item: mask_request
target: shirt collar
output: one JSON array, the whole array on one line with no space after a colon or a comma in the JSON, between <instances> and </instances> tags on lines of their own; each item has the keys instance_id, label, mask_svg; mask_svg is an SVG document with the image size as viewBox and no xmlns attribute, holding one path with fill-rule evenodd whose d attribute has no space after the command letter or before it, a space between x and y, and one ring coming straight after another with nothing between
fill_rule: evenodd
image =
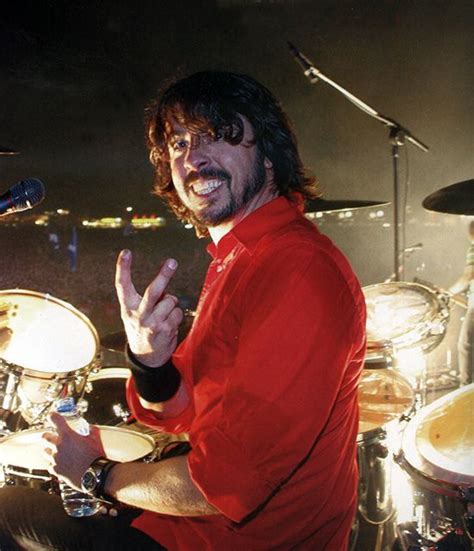
<instances>
[{"instance_id":1,"label":"shirt collar","mask_svg":"<svg viewBox=\"0 0 474 551\"><path fill-rule=\"evenodd\" d=\"M220 240L217 246L212 242L207 246L208 253L215 259L222 259L226 257L235 246L236 244L240 244L248 250L249 254L252 254L261 237L268 233L286 225L292 221L301 217L304 206L304 201L299 193L293 200L280 196L267 203L250 214L240 222Z\"/></svg>"}]
</instances>

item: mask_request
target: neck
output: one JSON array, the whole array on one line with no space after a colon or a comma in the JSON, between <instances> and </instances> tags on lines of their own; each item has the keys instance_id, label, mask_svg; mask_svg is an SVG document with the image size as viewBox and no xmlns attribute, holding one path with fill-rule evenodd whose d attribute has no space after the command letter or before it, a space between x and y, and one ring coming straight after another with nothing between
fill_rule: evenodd
<instances>
[{"instance_id":1,"label":"neck","mask_svg":"<svg viewBox=\"0 0 474 551\"><path fill-rule=\"evenodd\" d=\"M278 196L277 191L272 187L264 189L263 193L259 194L237 212L231 219L227 220L216 226L208 227L209 234L215 245L240 222L253 212Z\"/></svg>"}]
</instances>

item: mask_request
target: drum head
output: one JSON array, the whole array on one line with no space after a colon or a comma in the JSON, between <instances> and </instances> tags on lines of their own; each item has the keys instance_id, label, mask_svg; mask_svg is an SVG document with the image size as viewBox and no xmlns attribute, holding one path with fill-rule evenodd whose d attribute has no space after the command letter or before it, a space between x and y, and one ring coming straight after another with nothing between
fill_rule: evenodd
<instances>
[{"instance_id":1,"label":"drum head","mask_svg":"<svg viewBox=\"0 0 474 551\"><path fill-rule=\"evenodd\" d=\"M410 421L403 435L402 448L404 459L413 468L430 479L456 485L474 487L474 383L447 394L424 408Z\"/></svg>"},{"instance_id":2,"label":"drum head","mask_svg":"<svg viewBox=\"0 0 474 551\"><path fill-rule=\"evenodd\" d=\"M373 285L363 288L367 307L367 329L368 351L380 348L384 349L391 345L395 348L407 348L419 345L424 351L430 350L440 342L444 336L449 311L440 301L437 295L427 287L414 283L394 282Z\"/></svg>"},{"instance_id":3,"label":"drum head","mask_svg":"<svg viewBox=\"0 0 474 551\"><path fill-rule=\"evenodd\" d=\"M45 431L41 429L18 432L0 440L0 464L9 465L34 470L47 470L49 465L40 450L43 443L41 436ZM122 462L133 461L145 457L154 450L155 445L152 437L135 431L114 427L100 427L100 434L106 455L112 460Z\"/></svg>"},{"instance_id":4,"label":"drum head","mask_svg":"<svg viewBox=\"0 0 474 551\"><path fill-rule=\"evenodd\" d=\"M358 392L359 410L359 437L365 438L396 420L397 421L413 407L415 395L410 383L400 374L389 369L379 370L363 370Z\"/></svg>"},{"instance_id":5,"label":"drum head","mask_svg":"<svg viewBox=\"0 0 474 551\"><path fill-rule=\"evenodd\" d=\"M98 335L90 320L71 305L54 297L27 290L0 291L0 356L8 362L25 369L46 373L67 373L89 366L97 353L98 347Z\"/></svg>"}]
</instances>

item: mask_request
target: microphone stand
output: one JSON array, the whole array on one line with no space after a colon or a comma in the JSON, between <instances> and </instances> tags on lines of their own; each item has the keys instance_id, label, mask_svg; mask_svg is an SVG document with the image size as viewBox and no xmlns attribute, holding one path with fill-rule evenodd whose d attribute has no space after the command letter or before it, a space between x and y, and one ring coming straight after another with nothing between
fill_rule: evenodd
<instances>
[{"instance_id":1,"label":"microphone stand","mask_svg":"<svg viewBox=\"0 0 474 551\"><path fill-rule=\"evenodd\" d=\"M316 84L319 80L324 81L343 95L358 108L384 125L389 128L389 141L391 145L392 162L393 166L394 224L394 281L403 281L405 266L404 268L405 254L404 245L400 247L400 236L401 228L399 206L399 167L400 147L405 146L406 140L426 153L429 147L415 137L410 131L395 120L388 117L378 112L370 106L352 94L325 75L318 69L292 44L288 41L288 45L297 62L301 65L304 70L304 74L312 84Z\"/></svg>"}]
</instances>

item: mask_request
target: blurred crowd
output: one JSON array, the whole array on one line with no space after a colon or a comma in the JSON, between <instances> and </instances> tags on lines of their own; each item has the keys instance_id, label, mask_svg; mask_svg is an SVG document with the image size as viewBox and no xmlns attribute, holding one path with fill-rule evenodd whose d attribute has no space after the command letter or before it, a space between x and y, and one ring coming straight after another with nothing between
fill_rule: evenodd
<instances>
[{"instance_id":1,"label":"blurred crowd","mask_svg":"<svg viewBox=\"0 0 474 551\"><path fill-rule=\"evenodd\" d=\"M0 227L3 237L2 254L0 258L0 291L18 288L52 295L73 305L89 318L101 337L121 329L120 315L114 287L115 263L119 251L124 248L132 250L134 256L133 267L133 279L138 292L142 292L157 273L163 261L169 257L177 258L180 266L169 290L178 296L183 307L191 310L195 308L209 258L205 250L206 242L196 238L193 231L179 227L142 230L129 234L117 229L80 229L64 224L60 227L49 227L43 228L32 226Z\"/></svg>"}]
</instances>

